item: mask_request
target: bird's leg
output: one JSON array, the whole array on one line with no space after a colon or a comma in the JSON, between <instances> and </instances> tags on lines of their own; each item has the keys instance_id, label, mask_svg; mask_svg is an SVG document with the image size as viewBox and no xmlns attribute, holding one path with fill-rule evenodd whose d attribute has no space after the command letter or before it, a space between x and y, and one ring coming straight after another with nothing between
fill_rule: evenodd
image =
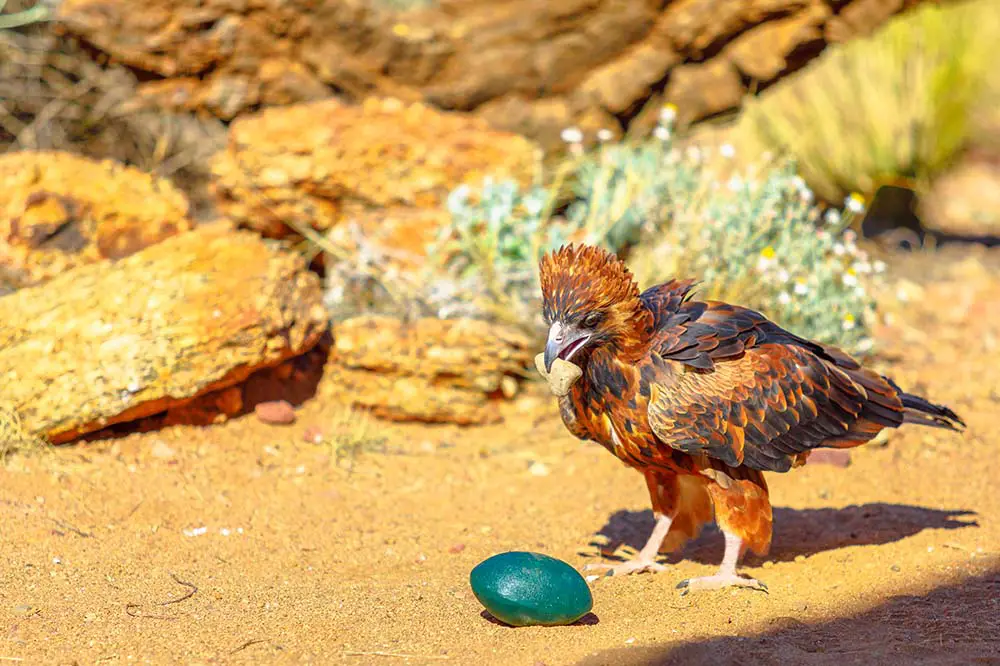
<instances>
[{"instance_id":1,"label":"bird's leg","mask_svg":"<svg viewBox=\"0 0 1000 666\"><path fill-rule=\"evenodd\" d=\"M646 543L635 558L618 564L602 563L592 563L585 565L584 570L607 570L605 576L622 575L644 572L663 572L668 567L655 561L660 548L670 528L673 517L658 513L656 523Z\"/></svg>"},{"instance_id":2,"label":"bird's leg","mask_svg":"<svg viewBox=\"0 0 1000 666\"><path fill-rule=\"evenodd\" d=\"M682 594L697 590L715 590L727 587L742 587L767 592L766 585L754 579L737 575L736 566L742 551L742 540L737 536L728 532L724 532L725 540L725 548L723 560L719 570L715 575L688 579L681 581L676 587L682 590Z\"/></svg>"}]
</instances>

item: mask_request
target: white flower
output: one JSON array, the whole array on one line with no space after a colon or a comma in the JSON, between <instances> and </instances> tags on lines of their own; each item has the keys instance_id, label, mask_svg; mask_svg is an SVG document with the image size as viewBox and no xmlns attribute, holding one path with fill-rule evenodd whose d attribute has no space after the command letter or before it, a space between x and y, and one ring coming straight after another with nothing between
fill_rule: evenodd
<instances>
[{"instance_id":1,"label":"white flower","mask_svg":"<svg viewBox=\"0 0 1000 666\"><path fill-rule=\"evenodd\" d=\"M853 193L845 198L845 208L853 213L858 214L862 213L864 210L864 200L859 194Z\"/></svg>"},{"instance_id":2,"label":"white flower","mask_svg":"<svg viewBox=\"0 0 1000 666\"><path fill-rule=\"evenodd\" d=\"M661 125L656 127L653 133L656 138L662 141L666 141L670 139L671 135L670 130L666 127Z\"/></svg>"},{"instance_id":3,"label":"white flower","mask_svg":"<svg viewBox=\"0 0 1000 666\"><path fill-rule=\"evenodd\" d=\"M808 204L812 203L814 199L814 195L812 191L808 189L800 190L800 197L804 203Z\"/></svg>"},{"instance_id":4,"label":"white flower","mask_svg":"<svg viewBox=\"0 0 1000 666\"><path fill-rule=\"evenodd\" d=\"M687 158L693 162L696 163L700 162L702 155L701 150L696 146L691 145L687 148L685 153Z\"/></svg>"},{"instance_id":5,"label":"white flower","mask_svg":"<svg viewBox=\"0 0 1000 666\"><path fill-rule=\"evenodd\" d=\"M846 251L844 244L837 242L832 246L833 253L837 256L843 256Z\"/></svg>"},{"instance_id":6,"label":"white flower","mask_svg":"<svg viewBox=\"0 0 1000 666\"><path fill-rule=\"evenodd\" d=\"M562 130L561 135L562 140L566 143L573 144L577 144L583 142L583 133L578 127L568 127Z\"/></svg>"},{"instance_id":7,"label":"white flower","mask_svg":"<svg viewBox=\"0 0 1000 666\"><path fill-rule=\"evenodd\" d=\"M780 269L777 273L777 279L781 282L787 282L790 278L788 271L784 269Z\"/></svg>"},{"instance_id":8,"label":"white flower","mask_svg":"<svg viewBox=\"0 0 1000 666\"><path fill-rule=\"evenodd\" d=\"M835 209L831 208L826 211L824 215L824 219L825 223L831 226L835 226L840 224L841 220L841 216L839 211Z\"/></svg>"},{"instance_id":9,"label":"white flower","mask_svg":"<svg viewBox=\"0 0 1000 666\"><path fill-rule=\"evenodd\" d=\"M786 292L781 292L778 296L778 302L783 305L788 305L791 301L790 295Z\"/></svg>"},{"instance_id":10,"label":"white flower","mask_svg":"<svg viewBox=\"0 0 1000 666\"><path fill-rule=\"evenodd\" d=\"M865 288L859 285L855 287L855 295L859 298L865 298L867 295Z\"/></svg>"},{"instance_id":11,"label":"white flower","mask_svg":"<svg viewBox=\"0 0 1000 666\"><path fill-rule=\"evenodd\" d=\"M544 202L541 197L527 197L522 200L522 204L529 215L533 217L539 215L544 208Z\"/></svg>"},{"instance_id":12,"label":"white flower","mask_svg":"<svg viewBox=\"0 0 1000 666\"><path fill-rule=\"evenodd\" d=\"M666 125L670 124L676 119L677 113L677 108L672 104L667 104L662 107L659 116L660 122Z\"/></svg>"},{"instance_id":13,"label":"white flower","mask_svg":"<svg viewBox=\"0 0 1000 666\"><path fill-rule=\"evenodd\" d=\"M798 295L805 295L808 293L809 289L804 281L796 281L794 288L794 292Z\"/></svg>"},{"instance_id":14,"label":"white flower","mask_svg":"<svg viewBox=\"0 0 1000 666\"><path fill-rule=\"evenodd\" d=\"M857 277L853 271L847 271L842 277L843 283L847 286L856 286L858 283Z\"/></svg>"},{"instance_id":15,"label":"white flower","mask_svg":"<svg viewBox=\"0 0 1000 666\"><path fill-rule=\"evenodd\" d=\"M853 315L849 313L844 316L842 322L842 326L845 331L854 329L856 325L856 321Z\"/></svg>"},{"instance_id":16,"label":"white flower","mask_svg":"<svg viewBox=\"0 0 1000 666\"><path fill-rule=\"evenodd\" d=\"M883 273L887 267L886 263L880 260L876 260L873 264L873 268L875 273Z\"/></svg>"},{"instance_id":17,"label":"white flower","mask_svg":"<svg viewBox=\"0 0 1000 666\"><path fill-rule=\"evenodd\" d=\"M720 148L720 153L723 157L727 158L731 158L735 156L735 148L730 143L724 143Z\"/></svg>"},{"instance_id":18,"label":"white flower","mask_svg":"<svg viewBox=\"0 0 1000 666\"><path fill-rule=\"evenodd\" d=\"M855 272L862 274L868 274L872 272L872 267L870 263L864 260L855 263L853 267Z\"/></svg>"},{"instance_id":19,"label":"white flower","mask_svg":"<svg viewBox=\"0 0 1000 666\"><path fill-rule=\"evenodd\" d=\"M597 137L598 141L603 142L607 142L613 139L613 132L607 128L603 128L597 131Z\"/></svg>"},{"instance_id":20,"label":"white flower","mask_svg":"<svg viewBox=\"0 0 1000 666\"><path fill-rule=\"evenodd\" d=\"M727 184L728 189L734 192L738 192L742 188L743 184L741 180L738 176L734 175L729 180Z\"/></svg>"}]
</instances>

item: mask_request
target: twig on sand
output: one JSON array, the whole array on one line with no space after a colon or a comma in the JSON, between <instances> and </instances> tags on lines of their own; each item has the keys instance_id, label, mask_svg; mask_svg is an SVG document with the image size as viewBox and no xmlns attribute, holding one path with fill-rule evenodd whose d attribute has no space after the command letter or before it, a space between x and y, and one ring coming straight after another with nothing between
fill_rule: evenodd
<instances>
[{"instance_id":1,"label":"twig on sand","mask_svg":"<svg viewBox=\"0 0 1000 666\"><path fill-rule=\"evenodd\" d=\"M93 533L86 532L76 527L67 521L60 519L49 517L49 520L62 529L73 533L84 538L95 538Z\"/></svg>"},{"instance_id":2,"label":"twig on sand","mask_svg":"<svg viewBox=\"0 0 1000 666\"><path fill-rule=\"evenodd\" d=\"M192 583L181 580L173 573L169 573L170 577L178 584L188 588L188 591L183 595L177 598L158 603L157 605L162 606L179 603L191 598L194 594L198 592L198 587ZM177 616L147 614L142 611L142 604L132 603L127 603L125 609L127 614L132 617L152 619L159 619L170 620L177 619Z\"/></svg>"},{"instance_id":3,"label":"twig on sand","mask_svg":"<svg viewBox=\"0 0 1000 666\"><path fill-rule=\"evenodd\" d=\"M0 656L0 661L21 662L23 661L23 658L15 657Z\"/></svg>"},{"instance_id":4,"label":"twig on sand","mask_svg":"<svg viewBox=\"0 0 1000 666\"><path fill-rule=\"evenodd\" d=\"M236 654L256 644L269 643L271 639L252 639L245 642L236 648L231 651L230 654Z\"/></svg>"},{"instance_id":5,"label":"twig on sand","mask_svg":"<svg viewBox=\"0 0 1000 666\"><path fill-rule=\"evenodd\" d=\"M192 597L198 590L197 586L189 582L180 580L174 573L169 573L170 577L178 584L188 588L188 592L183 595L183 596L160 603L159 605L163 606L182 602Z\"/></svg>"},{"instance_id":6,"label":"twig on sand","mask_svg":"<svg viewBox=\"0 0 1000 666\"><path fill-rule=\"evenodd\" d=\"M342 653L346 656L379 656L403 658L428 659L435 659L446 660L450 658L448 655L421 655L402 653L383 651L346 651Z\"/></svg>"}]
</instances>

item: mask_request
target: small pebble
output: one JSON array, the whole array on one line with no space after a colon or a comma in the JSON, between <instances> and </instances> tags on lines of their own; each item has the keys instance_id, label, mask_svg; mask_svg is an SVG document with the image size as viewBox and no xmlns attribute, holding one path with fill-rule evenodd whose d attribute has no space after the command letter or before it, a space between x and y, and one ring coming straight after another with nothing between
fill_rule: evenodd
<instances>
[{"instance_id":1,"label":"small pebble","mask_svg":"<svg viewBox=\"0 0 1000 666\"><path fill-rule=\"evenodd\" d=\"M150 454L155 458L163 460L168 460L173 459L176 455L176 451L165 442L162 440L156 440L151 449Z\"/></svg>"},{"instance_id":2,"label":"small pebble","mask_svg":"<svg viewBox=\"0 0 1000 666\"><path fill-rule=\"evenodd\" d=\"M893 565L889 568L894 572L899 572L901 571L901 567L898 565Z\"/></svg>"},{"instance_id":3,"label":"small pebble","mask_svg":"<svg viewBox=\"0 0 1000 666\"><path fill-rule=\"evenodd\" d=\"M261 422L274 425L285 425L293 423L296 417L294 409L287 401L282 400L278 401L264 402L256 405L254 410L257 417Z\"/></svg>"},{"instance_id":4,"label":"small pebble","mask_svg":"<svg viewBox=\"0 0 1000 666\"><path fill-rule=\"evenodd\" d=\"M464 543L456 543L449 547L448 552L454 554L461 553L466 547Z\"/></svg>"},{"instance_id":5,"label":"small pebble","mask_svg":"<svg viewBox=\"0 0 1000 666\"><path fill-rule=\"evenodd\" d=\"M548 466L541 462L535 461L529 468L529 472L534 476L542 477L547 476L551 473Z\"/></svg>"},{"instance_id":6,"label":"small pebble","mask_svg":"<svg viewBox=\"0 0 1000 666\"><path fill-rule=\"evenodd\" d=\"M323 442L324 438L324 433L320 427L313 425L306 428L303 433L303 440L308 443L319 444Z\"/></svg>"}]
</instances>

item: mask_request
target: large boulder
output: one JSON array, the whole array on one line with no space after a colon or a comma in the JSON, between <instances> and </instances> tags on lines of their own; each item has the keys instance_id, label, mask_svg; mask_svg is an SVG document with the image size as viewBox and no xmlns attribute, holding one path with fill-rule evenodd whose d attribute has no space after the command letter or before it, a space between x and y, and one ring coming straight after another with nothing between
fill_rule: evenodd
<instances>
[{"instance_id":1,"label":"large boulder","mask_svg":"<svg viewBox=\"0 0 1000 666\"><path fill-rule=\"evenodd\" d=\"M745 93L800 67L830 43L866 34L918 0L601 0L489 0L440 0L415 10L398 13L370 0L293 0L276 4L227 0L148 0L140 13L127 0L63 0L58 14L65 28L120 61L157 76L142 88L150 103L163 108L203 110L228 120L260 107L312 101L335 93L357 101L369 96L391 96L408 101L426 101L444 109L484 111L499 128L525 127L528 135L546 145L558 143L561 128L598 118L612 131L629 122L639 108L662 93L679 66L704 68L685 72L686 80L725 87L721 92L686 84L668 89L668 100L691 110L683 119L695 120L740 103L733 90ZM501 114L498 109L517 109L517 114Z\"/></svg>"},{"instance_id":2,"label":"large boulder","mask_svg":"<svg viewBox=\"0 0 1000 666\"><path fill-rule=\"evenodd\" d=\"M272 237L283 237L297 226L326 232L340 223L382 208L441 208L451 190L461 183L480 184L485 176L509 177L527 184L534 176L539 149L524 137L491 129L485 121L465 114L442 112L420 103L407 104L395 99L370 99L361 105L350 105L333 99L267 110L233 122L227 149L217 156L213 165L214 184L219 210L231 220Z\"/></svg>"},{"instance_id":3,"label":"large boulder","mask_svg":"<svg viewBox=\"0 0 1000 666\"><path fill-rule=\"evenodd\" d=\"M273 366L311 349L329 328L318 276L306 271L301 256L274 249L252 232L233 232L220 225L211 225L173 237L114 263L109 260L77 267L42 284L0 298L0 380L4 400L18 412L24 431L60 443L113 424L131 421L183 405L196 397L241 382L257 369Z\"/></svg>"}]
</instances>

